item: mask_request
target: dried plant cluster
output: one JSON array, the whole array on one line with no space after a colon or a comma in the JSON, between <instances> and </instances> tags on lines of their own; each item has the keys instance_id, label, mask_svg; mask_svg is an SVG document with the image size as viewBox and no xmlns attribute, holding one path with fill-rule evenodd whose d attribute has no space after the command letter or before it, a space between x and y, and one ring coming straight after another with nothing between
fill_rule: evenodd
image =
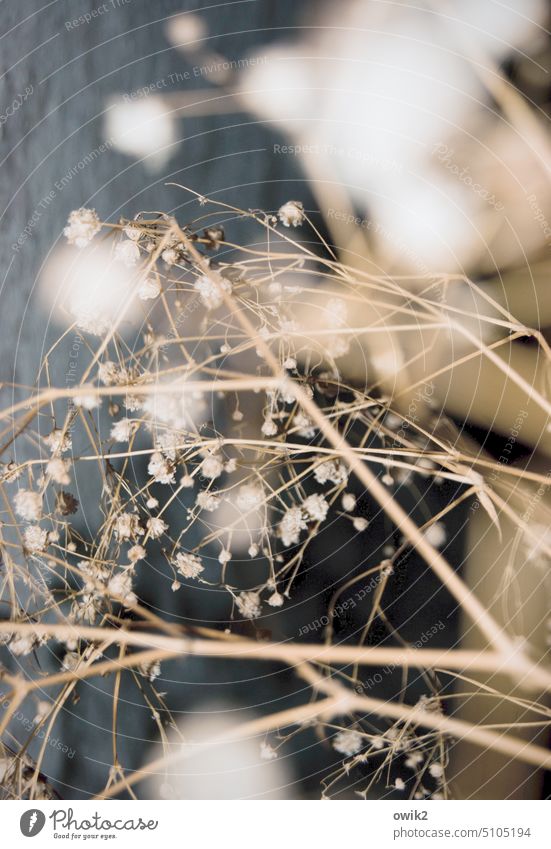
<instances>
[{"instance_id":1,"label":"dried plant cluster","mask_svg":"<svg viewBox=\"0 0 551 849\"><path fill-rule=\"evenodd\" d=\"M450 685L459 677L467 698L473 674L503 669L528 691L522 695L530 721L544 728L550 715L535 694L550 688L551 674L491 616L445 557L447 515L463 502L476 500L495 523L504 498L490 483L497 470L507 486L515 487L520 473L437 437L438 399L425 391L426 417L409 416L369 368L363 385L348 379L340 364L367 329L355 320L363 303L384 307L396 332L450 325L458 318L445 295L454 278L435 277L412 289L406 280L346 267L323 241L298 200L286 203L276 215L244 211L197 197L197 218L186 226L169 215L145 212L116 224L103 224L91 208L73 211L64 232L70 249L62 271L72 282L61 305L69 326L45 357L36 386L3 410L2 618L0 636L14 663L3 674L2 755L0 771L6 796L47 799L54 792L42 772L46 741L32 760L27 751L36 736L51 737L64 706L77 696L81 680L103 675L113 679L113 764L101 795L132 794L139 781L174 757L168 751L154 764L130 773L117 758L116 709L121 674L134 676L164 744L169 729L177 726L159 687L163 661L193 655L275 661L292 668L304 681L304 704L245 722L232 731L233 737L259 735L259 757L274 760L297 732L313 726L343 760L322 782L328 797L353 767L359 770L356 789L362 797L389 787L414 798L448 798L446 771L448 743L460 738L539 766L549 766L549 753L506 730L471 725L450 715ZM292 639L270 640L260 628L293 603L294 587L311 541L336 520L369 550L371 519L361 504L365 492L389 519L391 531L378 565L344 575L324 616ZM395 632L385 614L397 561L411 551L419 553L488 642L485 651L433 648L424 637L412 645ZM150 582L163 582L175 595L197 586L228 601L218 626L179 625L141 601L140 589ZM418 527L400 504L401 489L449 485L453 494L444 510ZM426 693L415 703L377 697L377 674L364 683L372 667L414 670ZM335 621L346 599L365 586L361 629L343 643L335 635ZM75 337L80 345L79 382L53 385L49 375ZM233 243L230 231L246 218L258 228L258 242L246 247ZM10 731L14 715L34 704L37 713L24 742ZM522 546L549 554L540 535L519 519ZM106 278L83 290L73 279L104 262ZM80 488L98 509L98 519L82 517ZM503 310L498 323L507 333L519 332L519 324ZM520 327L546 357L549 353L540 335ZM372 637L376 618L388 629L383 641ZM532 473L531 481L546 486L546 479ZM508 698L488 687L488 698ZM209 618L198 608L195 621ZM544 403L534 389L532 402Z\"/></svg>"}]
</instances>

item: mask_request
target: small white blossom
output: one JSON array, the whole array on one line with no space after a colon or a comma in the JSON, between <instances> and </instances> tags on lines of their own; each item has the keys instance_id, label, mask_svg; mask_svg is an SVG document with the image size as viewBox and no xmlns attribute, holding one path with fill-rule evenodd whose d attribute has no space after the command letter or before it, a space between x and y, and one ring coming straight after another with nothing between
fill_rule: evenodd
<instances>
[{"instance_id":1,"label":"small white blossom","mask_svg":"<svg viewBox=\"0 0 551 849\"><path fill-rule=\"evenodd\" d=\"M320 485L329 482L336 484L342 484L347 482L348 478L348 468L339 460L327 460L314 468L314 476Z\"/></svg>"},{"instance_id":2,"label":"small white blossom","mask_svg":"<svg viewBox=\"0 0 551 849\"><path fill-rule=\"evenodd\" d=\"M294 507L287 510L279 524L278 530L283 543L287 547L292 545L298 543L301 531L306 529L307 527L303 517L302 510L298 507Z\"/></svg>"},{"instance_id":3,"label":"small white blossom","mask_svg":"<svg viewBox=\"0 0 551 849\"><path fill-rule=\"evenodd\" d=\"M153 661L148 663L140 664L138 668L140 673L145 677L151 682L152 682L161 675L161 666L160 661Z\"/></svg>"},{"instance_id":4,"label":"small white blossom","mask_svg":"<svg viewBox=\"0 0 551 849\"><path fill-rule=\"evenodd\" d=\"M174 469L170 462L159 452L155 452L151 455L148 467L148 473L153 477L156 482L163 484L171 484L175 482L175 474Z\"/></svg>"},{"instance_id":5,"label":"small white blossom","mask_svg":"<svg viewBox=\"0 0 551 849\"><path fill-rule=\"evenodd\" d=\"M414 769L423 762L423 756L421 752L412 752L408 757L405 762L405 766L410 769Z\"/></svg>"},{"instance_id":6,"label":"small white blossom","mask_svg":"<svg viewBox=\"0 0 551 849\"><path fill-rule=\"evenodd\" d=\"M262 434L266 436L273 436L277 434L277 427L271 418L266 418L263 423L261 430Z\"/></svg>"},{"instance_id":7,"label":"small white blossom","mask_svg":"<svg viewBox=\"0 0 551 849\"><path fill-rule=\"evenodd\" d=\"M71 461L67 459L63 459L55 457L48 462L46 468L46 472L53 480L55 482L62 485L68 485L70 482L69 470L71 466Z\"/></svg>"},{"instance_id":8,"label":"small white blossom","mask_svg":"<svg viewBox=\"0 0 551 849\"><path fill-rule=\"evenodd\" d=\"M404 791L406 786L405 783L402 778L398 777L397 779L396 777L394 784L394 788L399 791Z\"/></svg>"},{"instance_id":9,"label":"small white blossom","mask_svg":"<svg viewBox=\"0 0 551 849\"><path fill-rule=\"evenodd\" d=\"M42 510L42 497L40 493L22 489L17 492L14 498L15 508L18 515L26 521L37 521L40 519Z\"/></svg>"},{"instance_id":10,"label":"small white blossom","mask_svg":"<svg viewBox=\"0 0 551 849\"><path fill-rule=\"evenodd\" d=\"M365 531L367 528L369 523L365 518L361 517L355 517L353 520L353 526L356 531L361 532Z\"/></svg>"},{"instance_id":11,"label":"small white blossom","mask_svg":"<svg viewBox=\"0 0 551 849\"><path fill-rule=\"evenodd\" d=\"M260 745L260 756L262 760L272 760L277 758L277 753L268 742L263 741Z\"/></svg>"},{"instance_id":12,"label":"small white blossom","mask_svg":"<svg viewBox=\"0 0 551 849\"><path fill-rule=\"evenodd\" d=\"M131 563L134 563L140 560L145 558L146 552L142 545L136 544L129 549L128 553L128 557Z\"/></svg>"},{"instance_id":13,"label":"small white blossom","mask_svg":"<svg viewBox=\"0 0 551 849\"><path fill-rule=\"evenodd\" d=\"M39 701L36 709L36 713L33 719L33 723L38 725L40 723L47 717L52 707L50 703L46 701Z\"/></svg>"},{"instance_id":14,"label":"small white blossom","mask_svg":"<svg viewBox=\"0 0 551 849\"><path fill-rule=\"evenodd\" d=\"M129 267L135 266L140 257L140 250L138 246L134 241L127 239L118 243L115 248L115 258L126 266Z\"/></svg>"},{"instance_id":15,"label":"small white blossom","mask_svg":"<svg viewBox=\"0 0 551 849\"><path fill-rule=\"evenodd\" d=\"M355 508L356 504L356 498L353 494L349 493L344 493L342 497L342 501L341 502L343 510L347 512L351 512Z\"/></svg>"},{"instance_id":16,"label":"small white blossom","mask_svg":"<svg viewBox=\"0 0 551 849\"><path fill-rule=\"evenodd\" d=\"M110 386L116 384L118 380L120 372L117 364L108 360L99 364L98 369L98 377L101 383L107 386Z\"/></svg>"},{"instance_id":17,"label":"small white blossom","mask_svg":"<svg viewBox=\"0 0 551 849\"><path fill-rule=\"evenodd\" d=\"M117 517L115 524L115 532L119 540L127 540L137 536L143 535L144 532L140 525L138 517L134 514L124 513Z\"/></svg>"},{"instance_id":18,"label":"small white blossom","mask_svg":"<svg viewBox=\"0 0 551 849\"><path fill-rule=\"evenodd\" d=\"M123 231L125 236L132 241L139 241L141 234L141 230L139 226L135 223L131 223L125 227Z\"/></svg>"},{"instance_id":19,"label":"small white blossom","mask_svg":"<svg viewBox=\"0 0 551 849\"><path fill-rule=\"evenodd\" d=\"M257 619L261 614L261 602L258 593L254 592L242 592L236 599L236 604L242 616L247 619Z\"/></svg>"},{"instance_id":20,"label":"small white blossom","mask_svg":"<svg viewBox=\"0 0 551 849\"><path fill-rule=\"evenodd\" d=\"M162 251L161 256L166 265L171 266L175 264L178 260L178 251L173 247L169 247Z\"/></svg>"},{"instance_id":21,"label":"small white blossom","mask_svg":"<svg viewBox=\"0 0 551 849\"><path fill-rule=\"evenodd\" d=\"M35 634L22 634L13 636L9 642L9 648L12 654L19 656L24 656L30 654L37 645L37 640Z\"/></svg>"},{"instance_id":22,"label":"small white blossom","mask_svg":"<svg viewBox=\"0 0 551 849\"><path fill-rule=\"evenodd\" d=\"M24 542L26 549L30 552L39 552L46 549L48 541L48 536L47 532L38 526L32 525L25 528L24 535Z\"/></svg>"},{"instance_id":23,"label":"small white blossom","mask_svg":"<svg viewBox=\"0 0 551 849\"><path fill-rule=\"evenodd\" d=\"M202 491L197 496L196 503L199 508L208 512L214 512L220 505L221 501L220 496L206 491Z\"/></svg>"},{"instance_id":24,"label":"small white blossom","mask_svg":"<svg viewBox=\"0 0 551 849\"><path fill-rule=\"evenodd\" d=\"M198 577L204 570L200 558L196 555L184 552L177 552L175 559L175 565L177 569L185 578L194 579Z\"/></svg>"},{"instance_id":25,"label":"small white blossom","mask_svg":"<svg viewBox=\"0 0 551 849\"><path fill-rule=\"evenodd\" d=\"M220 476L224 469L223 461L218 456L210 455L205 457L201 464L201 473L207 478L214 479Z\"/></svg>"},{"instance_id":26,"label":"small white blossom","mask_svg":"<svg viewBox=\"0 0 551 849\"><path fill-rule=\"evenodd\" d=\"M209 311L220 306L223 302L223 293L231 293L232 289L231 282L219 275L212 276L203 275L196 280L194 284L194 288L199 294L203 303Z\"/></svg>"},{"instance_id":27,"label":"small white blossom","mask_svg":"<svg viewBox=\"0 0 551 849\"><path fill-rule=\"evenodd\" d=\"M333 746L336 751L346 756L351 756L358 753L362 748L364 744L362 735L358 732L349 728L348 730L340 731L335 737L333 741Z\"/></svg>"},{"instance_id":28,"label":"small white blossom","mask_svg":"<svg viewBox=\"0 0 551 849\"><path fill-rule=\"evenodd\" d=\"M134 428L134 424L131 419L124 418L113 424L110 432L110 436L114 441L123 443L129 441Z\"/></svg>"},{"instance_id":29,"label":"small white blossom","mask_svg":"<svg viewBox=\"0 0 551 849\"><path fill-rule=\"evenodd\" d=\"M132 580L131 575L127 572L120 572L113 576L109 581L107 587L109 593L122 601L126 605L133 605L136 601L136 597L132 590Z\"/></svg>"},{"instance_id":30,"label":"small white blossom","mask_svg":"<svg viewBox=\"0 0 551 849\"><path fill-rule=\"evenodd\" d=\"M48 446L53 454L64 452L71 449L72 445L72 440L69 433L64 433L62 429L54 428L48 436L44 437L44 441Z\"/></svg>"},{"instance_id":31,"label":"small white blossom","mask_svg":"<svg viewBox=\"0 0 551 849\"><path fill-rule=\"evenodd\" d=\"M306 498L302 505L304 510L310 519L317 521L321 521L325 520L330 506L324 497L318 494L313 494Z\"/></svg>"},{"instance_id":32,"label":"small white blossom","mask_svg":"<svg viewBox=\"0 0 551 849\"><path fill-rule=\"evenodd\" d=\"M151 538L156 539L162 536L164 532L168 529L168 525L161 519L157 517L152 517L147 520L147 527L149 534Z\"/></svg>"},{"instance_id":33,"label":"small white blossom","mask_svg":"<svg viewBox=\"0 0 551 849\"><path fill-rule=\"evenodd\" d=\"M218 557L218 560L220 564L224 565L230 561L232 556L231 551L227 549L222 549Z\"/></svg>"},{"instance_id":34,"label":"small white blossom","mask_svg":"<svg viewBox=\"0 0 551 849\"><path fill-rule=\"evenodd\" d=\"M436 548L442 547L446 541L447 536L445 528L443 524L439 522L435 522L424 531L424 536L430 544Z\"/></svg>"},{"instance_id":35,"label":"small white blossom","mask_svg":"<svg viewBox=\"0 0 551 849\"><path fill-rule=\"evenodd\" d=\"M293 420L293 424L298 430L298 435L306 439L313 439L316 433L316 428L310 418L300 411L295 414Z\"/></svg>"},{"instance_id":36,"label":"small white blossom","mask_svg":"<svg viewBox=\"0 0 551 849\"><path fill-rule=\"evenodd\" d=\"M91 394L78 394L73 397L73 402L76 406L86 410L91 410L96 408L100 406L101 400L98 396Z\"/></svg>"},{"instance_id":37,"label":"small white blossom","mask_svg":"<svg viewBox=\"0 0 551 849\"><path fill-rule=\"evenodd\" d=\"M99 219L94 209L80 208L71 212L68 219L68 223L63 232L68 242L75 245L79 248L84 248L101 228Z\"/></svg>"},{"instance_id":38,"label":"small white blossom","mask_svg":"<svg viewBox=\"0 0 551 849\"><path fill-rule=\"evenodd\" d=\"M272 607L280 607L284 604L284 599L283 595L275 591L267 600L267 604Z\"/></svg>"},{"instance_id":39,"label":"small white blossom","mask_svg":"<svg viewBox=\"0 0 551 849\"><path fill-rule=\"evenodd\" d=\"M155 278L148 278L140 284L138 291L138 297L144 301L154 299L159 296L162 290L159 280Z\"/></svg>"},{"instance_id":40,"label":"small white blossom","mask_svg":"<svg viewBox=\"0 0 551 849\"><path fill-rule=\"evenodd\" d=\"M434 763L430 764L429 768L429 772L431 776L438 780L442 778L444 774L444 769L441 763Z\"/></svg>"},{"instance_id":41,"label":"small white blossom","mask_svg":"<svg viewBox=\"0 0 551 849\"><path fill-rule=\"evenodd\" d=\"M303 204L299 201L290 200L281 206L278 211L278 218L285 227L293 226L294 227L300 226L303 222L305 217Z\"/></svg>"}]
</instances>

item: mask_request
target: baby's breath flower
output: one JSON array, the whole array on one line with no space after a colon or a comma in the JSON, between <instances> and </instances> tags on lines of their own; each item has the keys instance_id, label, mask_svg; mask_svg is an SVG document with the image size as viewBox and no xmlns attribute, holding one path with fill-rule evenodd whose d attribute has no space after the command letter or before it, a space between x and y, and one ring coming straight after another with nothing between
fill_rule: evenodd
<instances>
[{"instance_id":1,"label":"baby's breath flower","mask_svg":"<svg viewBox=\"0 0 551 849\"><path fill-rule=\"evenodd\" d=\"M31 653L37 645L37 637L33 634L23 634L19 635L15 634L9 641L9 648L12 654L19 656L25 656Z\"/></svg>"},{"instance_id":2,"label":"baby's breath flower","mask_svg":"<svg viewBox=\"0 0 551 849\"><path fill-rule=\"evenodd\" d=\"M440 522L435 522L424 531L424 535L428 542L436 548L442 547L446 541L447 536L444 525Z\"/></svg>"},{"instance_id":3,"label":"baby's breath flower","mask_svg":"<svg viewBox=\"0 0 551 849\"><path fill-rule=\"evenodd\" d=\"M80 407L86 410L91 410L99 407L101 403L101 397L91 394L85 394L78 394L73 397L73 402L75 406Z\"/></svg>"},{"instance_id":4,"label":"baby's breath flower","mask_svg":"<svg viewBox=\"0 0 551 849\"><path fill-rule=\"evenodd\" d=\"M138 517L134 514L128 513L124 513L117 517L115 524L115 532L119 540L124 541L139 536L143 535L144 531L140 524Z\"/></svg>"},{"instance_id":5,"label":"baby's breath flower","mask_svg":"<svg viewBox=\"0 0 551 849\"><path fill-rule=\"evenodd\" d=\"M356 504L356 497L351 493L344 493L341 502L343 510L347 512L351 512L355 508Z\"/></svg>"},{"instance_id":6,"label":"baby's breath flower","mask_svg":"<svg viewBox=\"0 0 551 849\"><path fill-rule=\"evenodd\" d=\"M98 367L98 377L101 383L107 386L111 386L117 383L119 375L119 368L116 363L109 361L102 361Z\"/></svg>"},{"instance_id":7,"label":"baby's breath flower","mask_svg":"<svg viewBox=\"0 0 551 849\"><path fill-rule=\"evenodd\" d=\"M146 678L151 682L152 682L161 675L161 666L160 661L152 661L148 663L140 664L138 667L140 674Z\"/></svg>"},{"instance_id":8,"label":"baby's breath flower","mask_svg":"<svg viewBox=\"0 0 551 849\"><path fill-rule=\"evenodd\" d=\"M223 293L231 293L232 287L230 281L218 274L209 276L205 275L198 278L194 284L194 288L199 294L203 303L208 310L217 309L223 302Z\"/></svg>"},{"instance_id":9,"label":"baby's breath flower","mask_svg":"<svg viewBox=\"0 0 551 849\"><path fill-rule=\"evenodd\" d=\"M161 537L166 530L168 529L168 525L161 519L157 517L152 517L147 520L147 527L150 537L154 539Z\"/></svg>"},{"instance_id":10,"label":"baby's breath flower","mask_svg":"<svg viewBox=\"0 0 551 849\"><path fill-rule=\"evenodd\" d=\"M145 558L146 554L146 551L142 545L136 544L129 549L128 553L128 557L131 563L134 563Z\"/></svg>"},{"instance_id":11,"label":"baby's breath flower","mask_svg":"<svg viewBox=\"0 0 551 849\"><path fill-rule=\"evenodd\" d=\"M112 577L108 582L107 589L110 594L120 600L127 606L134 604L137 600L135 595L132 591L132 576L127 572L119 572Z\"/></svg>"},{"instance_id":12,"label":"baby's breath flower","mask_svg":"<svg viewBox=\"0 0 551 849\"><path fill-rule=\"evenodd\" d=\"M397 791L404 791L406 787L405 783L403 779L399 777L395 778L394 787Z\"/></svg>"},{"instance_id":13,"label":"baby's breath flower","mask_svg":"<svg viewBox=\"0 0 551 849\"><path fill-rule=\"evenodd\" d=\"M124 418L113 424L110 433L110 437L117 442L128 442L131 436L134 428L134 424L131 419Z\"/></svg>"},{"instance_id":14,"label":"baby's breath flower","mask_svg":"<svg viewBox=\"0 0 551 849\"><path fill-rule=\"evenodd\" d=\"M135 266L140 257L140 250L137 244L129 238L118 243L115 248L115 258L126 266L129 267Z\"/></svg>"},{"instance_id":15,"label":"baby's breath flower","mask_svg":"<svg viewBox=\"0 0 551 849\"><path fill-rule=\"evenodd\" d=\"M36 525L31 525L24 529L24 543L27 550L32 553L44 551L46 549L48 541L48 535L45 530Z\"/></svg>"},{"instance_id":16,"label":"baby's breath flower","mask_svg":"<svg viewBox=\"0 0 551 849\"><path fill-rule=\"evenodd\" d=\"M157 278L152 278L150 277L143 281L138 288L138 297L143 301L154 299L159 296L162 290L160 282Z\"/></svg>"},{"instance_id":17,"label":"baby's breath flower","mask_svg":"<svg viewBox=\"0 0 551 849\"><path fill-rule=\"evenodd\" d=\"M283 595L276 591L267 599L267 604L272 607L280 607L284 604L284 599Z\"/></svg>"},{"instance_id":18,"label":"baby's breath flower","mask_svg":"<svg viewBox=\"0 0 551 849\"><path fill-rule=\"evenodd\" d=\"M223 461L217 455L212 455L205 457L201 464L201 471L204 476L211 479L214 479L218 477L222 474L224 467Z\"/></svg>"},{"instance_id":19,"label":"baby's breath flower","mask_svg":"<svg viewBox=\"0 0 551 849\"><path fill-rule=\"evenodd\" d=\"M305 216L303 204L299 201L291 200L281 206L278 211L278 218L285 227L295 227L299 226L303 223Z\"/></svg>"},{"instance_id":20,"label":"baby's breath flower","mask_svg":"<svg viewBox=\"0 0 551 849\"><path fill-rule=\"evenodd\" d=\"M277 427L274 422L271 418L266 418L263 423L262 428L261 426L261 431L264 436L273 436L277 434Z\"/></svg>"},{"instance_id":21,"label":"baby's breath flower","mask_svg":"<svg viewBox=\"0 0 551 849\"><path fill-rule=\"evenodd\" d=\"M161 257L167 266L172 266L176 264L178 260L179 256L178 251L173 247L168 247L162 252Z\"/></svg>"},{"instance_id":22,"label":"baby's breath flower","mask_svg":"<svg viewBox=\"0 0 551 849\"><path fill-rule=\"evenodd\" d=\"M316 428L310 418L299 410L294 416L293 423L294 427L298 428L298 435L306 439L313 439L316 433Z\"/></svg>"},{"instance_id":23,"label":"baby's breath flower","mask_svg":"<svg viewBox=\"0 0 551 849\"><path fill-rule=\"evenodd\" d=\"M224 565L230 561L232 556L231 551L225 548L219 553L218 560L220 564Z\"/></svg>"},{"instance_id":24,"label":"baby's breath flower","mask_svg":"<svg viewBox=\"0 0 551 849\"><path fill-rule=\"evenodd\" d=\"M314 494L307 497L303 503L303 509L311 520L321 521L325 520L330 506L324 497L318 494Z\"/></svg>"},{"instance_id":25,"label":"baby's breath flower","mask_svg":"<svg viewBox=\"0 0 551 849\"><path fill-rule=\"evenodd\" d=\"M423 757L422 753L418 752L412 752L405 761L405 766L410 769L414 769L423 762Z\"/></svg>"},{"instance_id":26,"label":"baby's breath flower","mask_svg":"<svg viewBox=\"0 0 551 849\"><path fill-rule=\"evenodd\" d=\"M71 449L72 445L72 440L70 434L58 428L54 428L48 436L44 437L44 441L51 450L52 454L61 453Z\"/></svg>"},{"instance_id":27,"label":"baby's breath flower","mask_svg":"<svg viewBox=\"0 0 551 849\"><path fill-rule=\"evenodd\" d=\"M278 531L284 545L287 547L298 543L301 531L307 528L306 522L304 520L302 510L298 507L294 507L287 510L279 524Z\"/></svg>"},{"instance_id":28,"label":"baby's breath flower","mask_svg":"<svg viewBox=\"0 0 551 849\"><path fill-rule=\"evenodd\" d=\"M247 619L257 619L261 614L261 602L258 593L248 591L250 592L241 592L236 599L236 604L242 616Z\"/></svg>"},{"instance_id":29,"label":"baby's breath flower","mask_svg":"<svg viewBox=\"0 0 551 849\"><path fill-rule=\"evenodd\" d=\"M18 515L26 521L37 521L41 518L42 508L42 497L40 493L22 489L17 492L14 498L15 509Z\"/></svg>"},{"instance_id":30,"label":"baby's breath flower","mask_svg":"<svg viewBox=\"0 0 551 849\"><path fill-rule=\"evenodd\" d=\"M221 501L220 496L206 491L202 491L197 496L196 503L199 508L208 512L214 512L220 505Z\"/></svg>"},{"instance_id":31,"label":"baby's breath flower","mask_svg":"<svg viewBox=\"0 0 551 849\"><path fill-rule=\"evenodd\" d=\"M88 245L97 232L102 228L98 217L94 209L80 208L71 212L68 219L68 223L63 232L69 244L74 244L77 248L82 248Z\"/></svg>"},{"instance_id":32,"label":"baby's breath flower","mask_svg":"<svg viewBox=\"0 0 551 849\"><path fill-rule=\"evenodd\" d=\"M277 758L277 752L273 749L271 745L265 741L262 741L260 745L260 756L262 760L272 760Z\"/></svg>"},{"instance_id":33,"label":"baby's breath flower","mask_svg":"<svg viewBox=\"0 0 551 849\"><path fill-rule=\"evenodd\" d=\"M429 768L429 772L431 776L438 780L443 778L444 772L444 767L439 763L435 762L430 764Z\"/></svg>"},{"instance_id":34,"label":"baby's breath flower","mask_svg":"<svg viewBox=\"0 0 551 849\"><path fill-rule=\"evenodd\" d=\"M46 472L53 480L55 482L62 485L68 485L70 482L69 470L71 466L71 461L67 459L62 459L54 456L46 465Z\"/></svg>"},{"instance_id":35,"label":"baby's breath flower","mask_svg":"<svg viewBox=\"0 0 551 849\"><path fill-rule=\"evenodd\" d=\"M358 732L352 729L349 729L338 732L333 741L333 748L338 752L346 756L351 756L357 754L362 748L364 744L362 735Z\"/></svg>"},{"instance_id":36,"label":"baby's breath flower","mask_svg":"<svg viewBox=\"0 0 551 849\"><path fill-rule=\"evenodd\" d=\"M176 568L185 578L194 579L198 577L204 570L201 560L198 556L191 553L183 552L177 552L174 563Z\"/></svg>"},{"instance_id":37,"label":"baby's breath flower","mask_svg":"<svg viewBox=\"0 0 551 849\"><path fill-rule=\"evenodd\" d=\"M355 517L353 520L353 526L356 531L361 532L365 531L368 526L368 522L365 518L361 517Z\"/></svg>"},{"instance_id":38,"label":"baby's breath flower","mask_svg":"<svg viewBox=\"0 0 551 849\"><path fill-rule=\"evenodd\" d=\"M137 241L140 239L141 231L140 227L135 223L131 223L125 227L123 231L126 238L132 241Z\"/></svg>"},{"instance_id":39,"label":"baby's breath flower","mask_svg":"<svg viewBox=\"0 0 551 849\"><path fill-rule=\"evenodd\" d=\"M348 468L338 459L336 460L328 460L315 467L314 476L321 485L329 482L336 484L342 484L347 482L348 478Z\"/></svg>"},{"instance_id":40,"label":"baby's breath flower","mask_svg":"<svg viewBox=\"0 0 551 849\"><path fill-rule=\"evenodd\" d=\"M163 484L171 484L175 482L175 473L172 464L159 452L155 452L151 455L148 467L148 472L156 482Z\"/></svg>"}]
</instances>

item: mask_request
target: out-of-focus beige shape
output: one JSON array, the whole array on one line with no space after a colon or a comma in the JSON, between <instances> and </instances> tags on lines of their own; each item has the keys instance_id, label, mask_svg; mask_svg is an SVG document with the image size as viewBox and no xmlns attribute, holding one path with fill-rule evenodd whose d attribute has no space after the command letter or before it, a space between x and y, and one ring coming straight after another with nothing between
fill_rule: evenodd
<instances>
[{"instance_id":1,"label":"out-of-focus beige shape","mask_svg":"<svg viewBox=\"0 0 551 849\"><path fill-rule=\"evenodd\" d=\"M225 706L225 710L218 705L211 710L188 718L180 723L178 735L173 734L168 744L168 752L173 755L180 750L181 758L167 766L165 773L156 775L150 782L150 798L179 799L237 800L254 799L283 799L296 797L292 783L293 777L285 754L278 757L265 735L243 739L231 740L231 734L250 717L250 713Z\"/></svg>"},{"instance_id":2,"label":"out-of-focus beige shape","mask_svg":"<svg viewBox=\"0 0 551 849\"><path fill-rule=\"evenodd\" d=\"M512 634L517 636L521 645L529 646L532 659L540 662L546 654L549 635L549 560L537 553L538 545L501 513L500 520L502 539L483 510L479 509L470 513L464 579L497 620ZM538 798L541 794L543 774L534 768L491 751L476 750L465 742L453 747L449 775L455 795L460 798L491 799L522 798ZM547 732L534 727L523 728L520 723L537 722L542 716L505 700L485 695L473 685L459 681L456 686L457 693L476 693L458 701L457 717L476 724L510 724L516 736L546 747L548 741ZM493 484L503 497L508 497L515 514L520 517L525 516L538 536L551 525L551 503L538 487L520 483L512 495L505 475L501 475ZM506 673L492 677L470 676L503 693L522 698L539 700L539 693L517 690ZM476 629L463 617L462 649L485 648ZM549 463L530 465L531 470L544 475L549 473Z\"/></svg>"}]
</instances>

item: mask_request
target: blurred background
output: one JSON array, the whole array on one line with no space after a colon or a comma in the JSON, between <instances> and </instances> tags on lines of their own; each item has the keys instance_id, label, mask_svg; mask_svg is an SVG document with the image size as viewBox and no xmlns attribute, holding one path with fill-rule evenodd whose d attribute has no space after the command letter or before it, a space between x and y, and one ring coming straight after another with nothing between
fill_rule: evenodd
<instances>
[{"instance_id":1,"label":"blurred background","mask_svg":"<svg viewBox=\"0 0 551 849\"><path fill-rule=\"evenodd\" d=\"M347 263L368 272L403 275L414 294L441 273L450 302L473 313L468 327L487 344L502 338L480 329L476 310L509 310L520 322L545 332L551 323L548 244L551 231L549 104L549 5L543 0L428 0L397 3L384 0L344 0L340 3L245 0L224 3L70 0L4 2L0 38L0 146L1 376L9 400L29 387L60 326L41 281L43 269L72 209L93 206L105 222L152 209L174 214L182 223L196 215L197 199L180 187L247 209L273 212L290 199L299 199L321 233ZM303 695L296 678L279 666L187 659L185 664L165 663L158 684L172 710L190 724L222 711L227 722L300 703ZM176 788L169 781L143 791L155 795L320 798L320 782L340 761L338 753L312 731L289 740L279 760L257 778L257 753L228 751L192 766ZM380 562L386 547L401 541L379 514L366 538L351 537L338 521L309 548L290 606L259 625L275 639L321 639L308 625L322 616L345 571L348 578ZM526 398L497 368L472 358L437 381L443 435L499 458ZM112 680L92 679L59 717L55 733L70 754L50 745L43 768L62 798L86 798L103 788L111 760ZM412 643L438 619L446 623L431 645L471 645L455 603L414 552L397 567L389 587L393 625ZM500 563L490 522L463 506L446 518L446 554L488 603L500 610ZM543 775L487 754L481 762L466 745L455 752L455 794L464 797L538 797L547 793ZM123 681L124 711L119 715L120 759L127 769L141 765L158 738L150 712L133 685ZM227 612L215 593L206 601L199 590L176 600L160 584L139 587L144 602L177 622L222 623ZM545 417L531 406L509 460L545 474L551 449ZM523 581L518 593L527 617L544 622L550 601L540 563L522 553ZM459 487L422 482L399 497L420 523L437 513L458 494ZM549 388L547 370L531 342L505 340L499 354L544 393ZM472 351L466 340L442 335L423 340L432 371ZM379 349L377 372L382 386L422 382L427 363L406 369ZM338 617L338 640L354 641L370 609L369 600ZM221 217L231 241L252 245L260 238L250 224L226 212ZM371 765L342 778L331 794L349 798L367 785ZM354 350L341 366L350 380L365 382L365 359ZM376 696L394 698L403 685L400 670L385 675ZM68 366L62 357L52 363L51 382L66 385ZM83 480L78 483L84 523L94 511ZM357 489L362 514L376 513L369 495ZM462 281L474 279L488 298L483 304ZM385 625L375 622L369 639L378 644L386 637ZM409 689L418 698L425 692L426 682L418 675ZM541 535L549 543L546 507L541 503ZM473 697L470 720L488 716ZM390 779L378 796L401 795ZM547 639L543 627L535 639L544 653ZM24 719L11 732L24 739ZM505 558L509 529L499 547ZM318 239L300 233L318 251Z\"/></svg>"}]
</instances>

